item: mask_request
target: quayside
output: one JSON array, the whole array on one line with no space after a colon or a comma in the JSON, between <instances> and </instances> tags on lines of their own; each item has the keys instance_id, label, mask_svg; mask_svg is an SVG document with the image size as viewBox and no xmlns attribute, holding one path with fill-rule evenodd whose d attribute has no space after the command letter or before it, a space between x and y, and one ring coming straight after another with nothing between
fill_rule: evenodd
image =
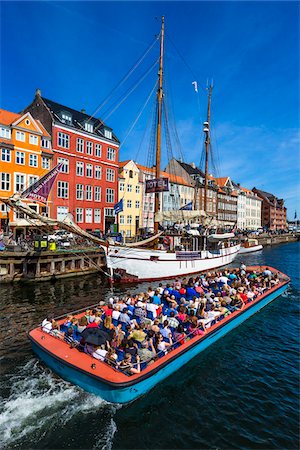
<instances>
[{"instance_id":1,"label":"quayside","mask_svg":"<svg viewBox=\"0 0 300 450\"><path fill-rule=\"evenodd\" d=\"M153 363L148 365L138 373L128 375L122 371L85 353L81 352L66 342L43 331L42 325L29 332L29 337L33 350L42 361L62 378L112 403L126 403L134 400L156 386L160 382L181 368L193 358L219 339L241 324L265 306L284 293L290 280L288 276L277 270L269 267L273 274L276 274L277 284L252 300L245 303L243 308L235 310L226 317L221 317L201 334L192 336L181 345L175 342L171 351L155 359ZM264 266L247 267L247 272L260 273L268 269ZM74 316L79 318L83 316L85 312L79 312ZM64 323L65 317L57 320L60 325Z\"/></svg>"}]
</instances>

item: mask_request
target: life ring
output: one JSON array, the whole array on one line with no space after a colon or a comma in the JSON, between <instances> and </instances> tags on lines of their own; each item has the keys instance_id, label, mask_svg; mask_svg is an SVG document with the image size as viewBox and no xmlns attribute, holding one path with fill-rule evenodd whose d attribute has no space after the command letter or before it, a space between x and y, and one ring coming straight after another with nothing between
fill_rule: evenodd
<instances>
[{"instance_id":1,"label":"life ring","mask_svg":"<svg viewBox=\"0 0 300 450\"><path fill-rule=\"evenodd\" d=\"M170 237L167 236L163 238L163 244L168 247L169 247L171 242Z\"/></svg>"}]
</instances>

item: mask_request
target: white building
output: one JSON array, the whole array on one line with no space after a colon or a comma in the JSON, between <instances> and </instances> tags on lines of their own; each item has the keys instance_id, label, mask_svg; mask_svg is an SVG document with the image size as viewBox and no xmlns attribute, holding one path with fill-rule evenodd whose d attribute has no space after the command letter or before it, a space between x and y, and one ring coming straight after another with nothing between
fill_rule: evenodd
<instances>
[{"instance_id":1,"label":"white building","mask_svg":"<svg viewBox=\"0 0 300 450\"><path fill-rule=\"evenodd\" d=\"M261 226L261 216L262 200L252 191L235 184L238 195L237 218L237 228L240 229L248 229L248 230L260 228Z\"/></svg>"}]
</instances>

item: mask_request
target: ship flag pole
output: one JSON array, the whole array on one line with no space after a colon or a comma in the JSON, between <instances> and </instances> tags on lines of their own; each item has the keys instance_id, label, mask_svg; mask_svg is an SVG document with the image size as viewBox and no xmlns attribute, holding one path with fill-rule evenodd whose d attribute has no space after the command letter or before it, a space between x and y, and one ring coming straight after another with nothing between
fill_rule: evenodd
<instances>
[{"instance_id":1,"label":"ship flag pole","mask_svg":"<svg viewBox=\"0 0 300 450\"><path fill-rule=\"evenodd\" d=\"M212 86L212 82L208 88L207 86L208 94L208 100L207 117L207 121L203 123L204 128L203 129L203 130L205 134L205 176L204 197L204 210L206 214L207 212L207 204L208 184L208 180L209 172L208 174L209 164L209 158L210 136L210 127L211 107L211 103L213 84Z\"/></svg>"},{"instance_id":2,"label":"ship flag pole","mask_svg":"<svg viewBox=\"0 0 300 450\"><path fill-rule=\"evenodd\" d=\"M158 104L157 111L157 120L156 143L156 178L160 177L161 148L161 135L162 113L163 85L163 67L164 45L164 16L162 16L162 21L160 41L160 51L158 79L157 100ZM155 221L155 215L160 209L160 193L156 191L155 195L154 216L154 231L157 235L159 227L159 223Z\"/></svg>"}]
</instances>

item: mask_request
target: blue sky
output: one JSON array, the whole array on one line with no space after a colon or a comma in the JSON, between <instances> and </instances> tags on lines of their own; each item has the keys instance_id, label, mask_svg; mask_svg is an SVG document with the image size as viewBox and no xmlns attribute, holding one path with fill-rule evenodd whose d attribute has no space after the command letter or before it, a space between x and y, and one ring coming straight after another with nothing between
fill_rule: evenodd
<instances>
[{"instance_id":1,"label":"blue sky","mask_svg":"<svg viewBox=\"0 0 300 450\"><path fill-rule=\"evenodd\" d=\"M212 107L212 143L219 176L229 176L249 189L255 186L285 199L289 217L293 219L295 208L300 218L299 93L299 2L72 2L45 2L1 2L1 107L17 112L29 104L34 96L35 89L39 87L45 97L78 109L84 108L92 114L149 46L160 29L160 18L164 13L166 24L166 71L167 92L170 96L182 151L186 161L199 163L203 144L202 124L206 111L206 79L214 79ZM157 69L153 69L143 80L143 75L159 56L156 43L141 65L98 114L113 128L117 136L123 142L154 86ZM149 116L153 107L153 95L121 149L121 159L136 158L141 163L147 163L148 143ZM111 113L119 99L124 98L130 87L136 85L138 79L141 83L116 111ZM192 83L198 81L199 93L195 93ZM173 152L175 157L179 157L178 146L174 145Z\"/></svg>"}]
</instances>

